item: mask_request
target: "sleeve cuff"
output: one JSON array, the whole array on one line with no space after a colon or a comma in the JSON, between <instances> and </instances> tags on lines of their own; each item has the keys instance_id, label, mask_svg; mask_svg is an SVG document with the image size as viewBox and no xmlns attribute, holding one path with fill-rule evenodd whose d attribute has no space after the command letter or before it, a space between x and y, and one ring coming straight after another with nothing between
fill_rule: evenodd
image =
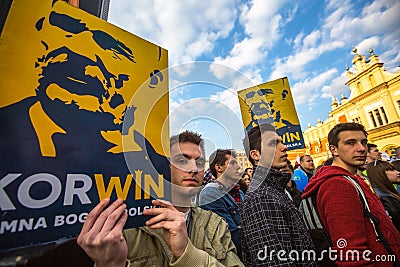
<instances>
[{"instance_id":1,"label":"sleeve cuff","mask_svg":"<svg viewBox=\"0 0 400 267\"><path fill-rule=\"evenodd\" d=\"M208 255L209 254L204 251L198 249L192 244L190 240L188 240L188 243L183 254L177 259L173 257L170 262L170 266L178 266L176 267L183 266L189 266L193 267L198 266L205 266L208 261Z\"/></svg>"}]
</instances>

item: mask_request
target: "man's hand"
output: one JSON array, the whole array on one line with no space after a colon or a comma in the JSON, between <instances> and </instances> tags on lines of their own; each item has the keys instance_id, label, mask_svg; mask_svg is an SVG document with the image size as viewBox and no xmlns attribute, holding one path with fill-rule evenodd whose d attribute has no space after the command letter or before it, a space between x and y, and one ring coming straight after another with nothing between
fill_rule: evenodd
<instances>
[{"instance_id":1,"label":"man's hand","mask_svg":"<svg viewBox=\"0 0 400 267\"><path fill-rule=\"evenodd\" d=\"M170 247L173 254L177 259L182 255L185 250L188 243L188 236L186 226L186 222L184 217L184 213L179 211L170 203L166 201L157 200L153 200L152 203L154 205L160 206L160 208L147 209L143 211L143 215L153 215L154 217L145 222L149 228L154 229L163 228L164 232L164 238L169 247Z\"/></svg>"},{"instance_id":2,"label":"man's hand","mask_svg":"<svg viewBox=\"0 0 400 267\"><path fill-rule=\"evenodd\" d=\"M127 219L127 215L124 211L126 206L121 199L117 200L106 209L104 209L110 201L109 199L105 199L98 204L88 215L86 220L78 237L77 242L83 249L87 253L89 257L93 259L98 267L107 266L125 266L128 250L126 242L122 234L122 230Z\"/></svg>"}]
</instances>

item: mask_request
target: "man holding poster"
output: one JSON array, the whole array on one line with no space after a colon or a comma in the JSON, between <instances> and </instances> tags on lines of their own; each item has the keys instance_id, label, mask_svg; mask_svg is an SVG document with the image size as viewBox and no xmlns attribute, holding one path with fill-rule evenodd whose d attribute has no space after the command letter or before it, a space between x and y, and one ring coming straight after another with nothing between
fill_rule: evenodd
<instances>
[{"instance_id":1,"label":"man holding poster","mask_svg":"<svg viewBox=\"0 0 400 267\"><path fill-rule=\"evenodd\" d=\"M0 252L18 249L28 246L44 244L76 237L79 233L87 213L105 198L124 198L131 219L127 221L126 227L143 226L146 219L140 211L151 205L151 198L169 199L170 190L163 184L171 179L168 159L169 151L162 144L168 144L169 135L168 120L168 76L164 71L168 66L168 51L160 47L89 14L63 1L47 0L36 2L21 0L13 0L9 10L4 10L4 5L0 4L0 11L6 18L4 26L0 33L0 108L0 212L1 216Z\"/></svg>"},{"instance_id":2,"label":"man holding poster","mask_svg":"<svg viewBox=\"0 0 400 267\"><path fill-rule=\"evenodd\" d=\"M234 266L244 266L236 254L236 249L231 239L227 223L220 217L210 211L203 210L197 207L190 207L192 197L200 191L203 180L205 159L203 141L198 134L186 131L171 138L171 180L173 184L172 198L173 204L166 201L153 200L152 204L159 208L147 209L142 213L153 217L146 222L146 226L122 231L128 216L124 211L126 207L122 200L117 200L108 207L109 199L104 200L100 203L90 212L78 238L78 243L95 262L97 267L108 266L159 266L209 266L213 265Z\"/></svg>"}]
</instances>

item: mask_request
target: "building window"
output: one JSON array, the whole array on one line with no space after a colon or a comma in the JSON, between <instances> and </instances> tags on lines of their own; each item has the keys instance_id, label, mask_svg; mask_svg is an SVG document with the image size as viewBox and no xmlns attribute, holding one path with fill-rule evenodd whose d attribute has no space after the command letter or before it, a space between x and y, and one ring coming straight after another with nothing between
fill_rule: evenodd
<instances>
[{"instance_id":1,"label":"building window","mask_svg":"<svg viewBox=\"0 0 400 267\"><path fill-rule=\"evenodd\" d=\"M361 92L362 94L361 82L358 82L357 84L357 88L360 94Z\"/></svg>"},{"instance_id":2,"label":"building window","mask_svg":"<svg viewBox=\"0 0 400 267\"><path fill-rule=\"evenodd\" d=\"M376 86L376 82L374 76L371 74L369 77L370 82L372 87L375 87Z\"/></svg>"},{"instance_id":3,"label":"building window","mask_svg":"<svg viewBox=\"0 0 400 267\"><path fill-rule=\"evenodd\" d=\"M381 108L378 108L368 112L374 127L381 126L388 123L388 119L386 115L385 111L383 107L379 107Z\"/></svg>"},{"instance_id":4,"label":"building window","mask_svg":"<svg viewBox=\"0 0 400 267\"><path fill-rule=\"evenodd\" d=\"M379 125L383 125L383 121L380 113L378 109L375 109L374 112L379 124Z\"/></svg>"},{"instance_id":5,"label":"building window","mask_svg":"<svg viewBox=\"0 0 400 267\"><path fill-rule=\"evenodd\" d=\"M388 123L388 119L385 112L383 107L380 107L380 110L384 120L386 124Z\"/></svg>"},{"instance_id":6,"label":"building window","mask_svg":"<svg viewBox=\"0 0 400 267\"><path fill-rule=\"evenodd\" d=\"M372 111L368 112L372 121L372 122L375 128L376 126L377 128L377 125L374 117Z\"/></svg>"},{"instance_id":7,"label":"building window","mask_svg":"<svg viewBox=\"0 0 400 267\"><path fill-rule=\"evenodd\" d=\"M357 118L353 118L352 121L359 124L362 124L361 119L360 117L355 117Z\"/></svg>"}]
</instances>

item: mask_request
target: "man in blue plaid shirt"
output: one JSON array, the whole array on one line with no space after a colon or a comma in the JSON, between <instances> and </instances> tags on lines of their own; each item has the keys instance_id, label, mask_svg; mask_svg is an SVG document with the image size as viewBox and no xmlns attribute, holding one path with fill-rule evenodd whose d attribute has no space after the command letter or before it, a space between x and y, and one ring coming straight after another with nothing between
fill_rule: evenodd
<instances>
[{"instance_id":1,"label":"man in blue plaid shirt","mask_svg":"<svg viewBox=\"0 0 400 267\"><path fill-rule=\"evenodd\" d=\"M302 251L313 251L314 247L312 241L296 207L285 192L286 184L291 178L289 173L279 171L287 165L287 147L282 143L282 139L276 132L274 127L269 124L262 124L251 129L243 141L247 156L256 169L242 205L240 213L242 221L242 243L243 263L247 266L316 266L315 259L311 257L303 257L307 254Z\"/></svg>"}]
</instances>

